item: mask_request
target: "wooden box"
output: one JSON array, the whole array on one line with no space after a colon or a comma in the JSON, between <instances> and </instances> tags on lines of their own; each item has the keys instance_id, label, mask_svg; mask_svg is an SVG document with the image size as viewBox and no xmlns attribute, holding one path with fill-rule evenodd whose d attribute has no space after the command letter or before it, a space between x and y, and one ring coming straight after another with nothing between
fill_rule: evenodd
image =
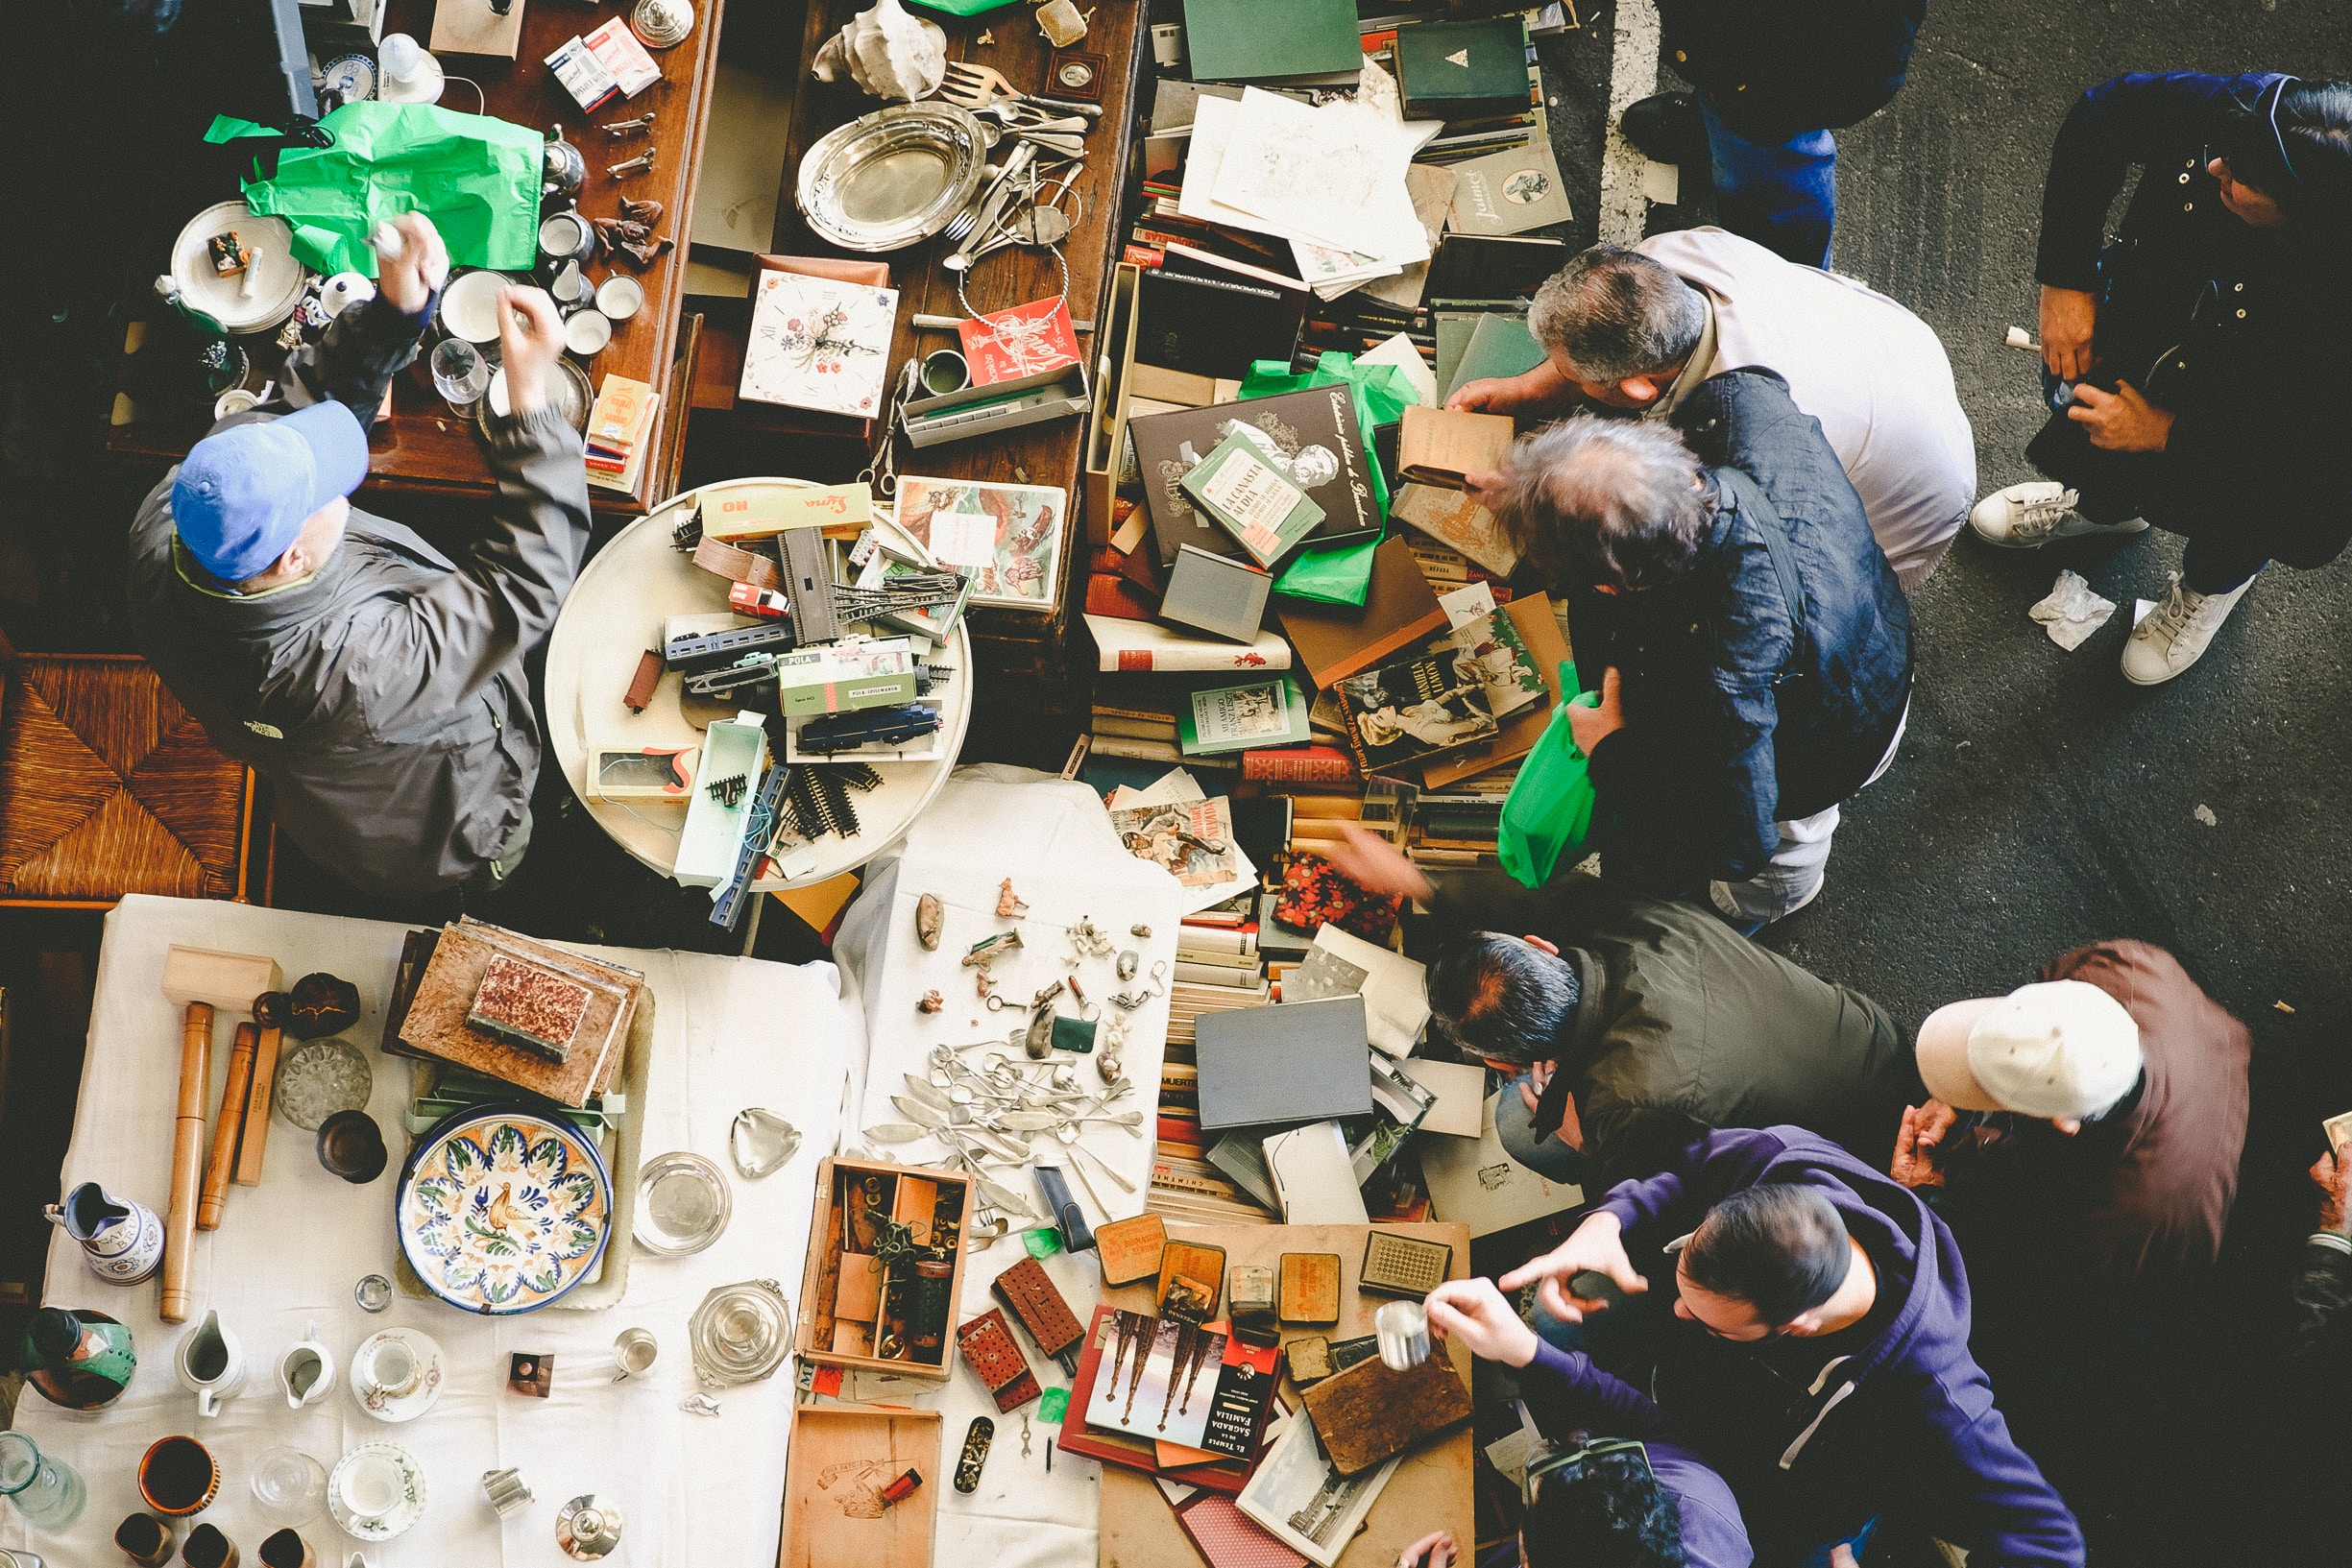
<instances>
[{"instance_id":1,"label":"wooden box","mask_svg":"<svg viewBox=\"0 0 2352 1568\"><path fill-rule=\"evenodd\" d=\"M973 1196L968 1176L955 1171L827 1158L818 1167L816 1201L798 1315L797 1352L804 1361L936 1381L947 1380L953 1366L953 1330L969 1251L968 1226ZM906 1323L911 1307L911 1283L889 1281L858 1241L851 1194L861 1191L868 1178L876 1178L886 1218L912 1224L916 1244L952 1245L946 1325L936 1345L914 1345L911 1334L900 1334L902 1355L881 1355L892 1323Z\"/></svg>"},{"instance_id":2,"label":"wooden box","mask_svg":"<svg viewBox=\"0 0 2352 1568\"><path fill-rule=\"evenodd\" d=\"M1124 261L1114 267L1108 302L1098 325L1094 408L1089 415L1083 457L1084 481L1082 510L1088 545L1109 544L1111 538L1111 518L1127 434L1129 390L1134 361L1134 308L1140 267Z\"/></svg>"},{"instance_id":3,"label":"wooden box","mask_svg":"<svg viewBox=\"0 0 2352 1568\"><path fill-rule=\"evenodd\" d=\"M930 1568L940 1490L951 1483L941 1468L942 1419L938 1411L854 1405L809 1405L796 1408L788 1446L780 1568L830 1568L854 1563L866 1568ZM881 1489L911 1468L921 1476L921 1485L896 1505L882 1507Z\"/></svg>"}]
</instances>

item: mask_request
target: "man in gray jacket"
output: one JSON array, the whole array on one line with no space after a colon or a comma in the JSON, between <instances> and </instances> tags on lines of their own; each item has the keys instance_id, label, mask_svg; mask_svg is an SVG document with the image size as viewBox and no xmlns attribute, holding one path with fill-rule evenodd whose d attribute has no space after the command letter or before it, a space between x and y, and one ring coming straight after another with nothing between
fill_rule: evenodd
<instances>
[{"instance_id":1,"label":"man in gray jacket","mask_svg":"<svg viewBox=\"0 0 2352 1568\"><path fill-rule=\"evenodd\" d=\"M1656 1173L1709 1131L1794 1122L1877 1163L1891 1146L1890 1113L1897 1116L1921 1086L1902 1031L1881 1005L1751 942L1696 904L1646 896L1589 876L1565 875L1534 893L1500 876L1443 872L1436 885L1376 834L1356 829L1330 857L1346 876L1373 890L1414 896L1451 933L1425 976L1434 1026L1491 1066L1526 1073L1505 1089L1496 1108L1497 1134L1515 1159L1557 1180L1580 1182L1588 1194Z\"/></svg>"},{"instance_id":2,"label":"man in gray jacket","mask_svg":"<svg viewBox=\"0 0 2352 1568\"><path fill-rule=\"evenodd\" d=\"M287 402L226 419L147 497L131 528L129 600L143 653L222 752L252 766L274 785L278 822L311 858L371 895L418 895L468 881L496 887L521 860L542 744L523 663L544 640L588 550L591 525L581 438L546 402L544 387L562 349L561 320L542 290L504 289L498 318L512 413L490 420L489 448L501 485L489 528L458 564L400 524L352 508L347 498L367 475L366 427L393 374L411 360L449 263L441 240L424 217L402 218L400 254L381 257L377 298L343 312L319 347L301 350L286 367Z\"/></svg>"}]
</instances>

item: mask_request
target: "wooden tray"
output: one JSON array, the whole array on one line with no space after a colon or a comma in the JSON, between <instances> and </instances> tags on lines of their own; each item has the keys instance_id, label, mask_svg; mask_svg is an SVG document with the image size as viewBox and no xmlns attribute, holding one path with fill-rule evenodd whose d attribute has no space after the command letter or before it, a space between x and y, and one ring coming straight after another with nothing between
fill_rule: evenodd
<instances>
[{"instance_id":1,"label":"wooden tray","mask_svg":"<svg viewBox=\"0 0 2352 1568\"><path fill-rule=\"evenodd\" d=\"M942 1416L935 1411L830 1404L796 1407L788 1447L779 1568L931 1568L939 1491L951 1483L941 1466ZM909 1498L887 1508L877 1508L877 1489L910 1468L920 1473L922 1484Z\"/></svg>"}]
</instances>

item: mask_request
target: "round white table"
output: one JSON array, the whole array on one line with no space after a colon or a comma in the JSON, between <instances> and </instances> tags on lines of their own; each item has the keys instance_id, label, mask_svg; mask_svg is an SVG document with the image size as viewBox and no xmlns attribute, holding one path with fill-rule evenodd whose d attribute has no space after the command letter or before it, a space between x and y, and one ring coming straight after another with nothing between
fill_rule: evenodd
<instances>
[{"instance_id":1,"label":"round white table","mask_svg":"<svg viewBox=\"0 0 2352 1568\"><path fill-rule=\"evenodd\" d=\"M806 481L762 477L723 481L681 494L622 529L585 567L558 616L548 642L546 674L547 740L576 796L609 835L634 857L666 876L673 871L677 836L687 815L684 802L602 800L587 790L587 758L591 747L674 747L699 744L699 729L681 712L682 678L666 671L648 707L635 714L621 702L645 648L658 646L666 616L727 611L727 581L693 565L672 543L672 527L701 503L738 486L798 485ZM851 797L862 830L854 838L829 834L814 841L816 867L798 877L755 880L757 892L813 884L858 868L897 843L945 784L964 737L973 701L969 633L959 621L941 663L955 671L943 688L941 756L930 761L876 761L881 785ZM922 546L877 512L873 526L892 547L930 562Z\"/></svg>"}]
</instances>

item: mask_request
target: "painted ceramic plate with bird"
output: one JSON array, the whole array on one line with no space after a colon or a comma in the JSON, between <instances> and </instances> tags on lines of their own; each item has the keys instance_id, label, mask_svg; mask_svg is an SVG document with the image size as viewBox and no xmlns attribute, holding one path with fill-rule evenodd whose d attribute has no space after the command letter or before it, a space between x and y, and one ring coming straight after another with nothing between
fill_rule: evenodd
<instances>
[{"instance_id":1,"label":"painted ceramic plate with bird","mask_svg":"<svg viewBox=\"0 0 2352 1568\"><path fill-rule=\"evenodd\" d=\"M397 1200L397 1220L403 1255L426 1289L457 1308L499 1316L532 1311L557 1300L594 1269L608 1240L613 1189L594 1141L567 1121L526 1107L473 1108L444 1121L421 1141L404 1172Z\"/></svg>"}]
</instances>

